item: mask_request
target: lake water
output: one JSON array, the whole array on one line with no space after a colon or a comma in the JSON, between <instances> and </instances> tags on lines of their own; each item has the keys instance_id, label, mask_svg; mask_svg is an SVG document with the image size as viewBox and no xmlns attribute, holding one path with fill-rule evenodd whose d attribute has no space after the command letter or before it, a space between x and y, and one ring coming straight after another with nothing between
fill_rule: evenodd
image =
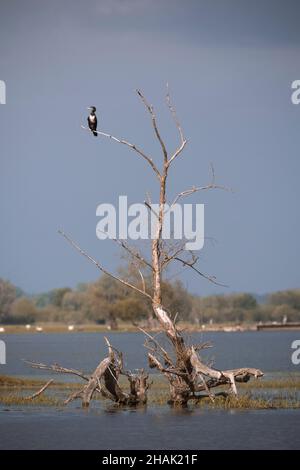
<instances>
[{"instance_id":1,"label":"lake water","mask_svg":"<svg viewBox=\"0 0 300 470\"><path fill-rule=\"evenodd\" d=\"M300 449L300 410L207 410L191 407L186 410L177 411L165 406L150 406L144 409L132 410L117 410L109 402L97 401L88 411L82 410L77 402L66 408L20 407L16 406L0 407L0 449L209 449ZM70 333L66 334L45 334L1 335L0 339L5 340L7 349L7 365L0 365L0 374L41 376L41 371L32 370L22 362L21 358L32 359L47 363L56 362L85 371L93 370L106 353L102 334ZM193 338L196 342L211 341L215 347L207 350L204 355L207 359L215 358L215 366L219 368L235 368L243 366L257 367L268 373L282 372L288 374L292 372L300 372L300 366L293 365L291 361L291 343L296 339L300 339L300 331L272 331L268 332L218 333L193 334ZM136 333L108 333L113 345L124 352L127 368L147 367L145 350L143 346L143 335ZM54 376L66 381L67 377Z\"/></svg>"},{"instance_id":2,"label":"lake water","mask_svg":"<svg viewBox=\"0 0 300 470\"><path fill-rule=\"evenodd\" d=\"M23 410L0 411L0 449L149 449L288 449L299 449L300 423L300 411L289 410L229 411L203 411L199 409L178 411L177 412L166 407L150 407L146 410L126 411L98 410L92 409L88 411L72 409L59 410L47 409L46 411L36 410L21 411Z\"/></svg>"},{"instance_id":3,"label":"lake water","mask_svg":"<svg viewBox=\"0 0 300 470\"><path fill-rule=\"evenodd\" d=\"M80 333L50 334L37 333L33 334L1 334L0 339L5 340L7 353L7 365L0 365L0 373L10 375L40 375L41 372L30 368L22 362L22 359L35 360L39 362L51 363L56 362L68 367L72 367L85 371L92 371L107 353L107 349L103 338L105 333ZM295 339L300 339L300 331L264 331L260 332L237 332L233 333L217 332L193 334L191 340L196 343L206 341L212 342L213 347L203 351L202 358L213 359L216 368L225 369L244 367L254 367L269 372L283 371L288 372L300 372L300 366L293 365L291 359L292 350L291 345ZM106 333L113 345L124 353L125 367L133 369L142 367L147 368L146 350L143 345L144 335L140 333ZM68 378L64 375L63 380Z\"/></svg>"}]
</instances>

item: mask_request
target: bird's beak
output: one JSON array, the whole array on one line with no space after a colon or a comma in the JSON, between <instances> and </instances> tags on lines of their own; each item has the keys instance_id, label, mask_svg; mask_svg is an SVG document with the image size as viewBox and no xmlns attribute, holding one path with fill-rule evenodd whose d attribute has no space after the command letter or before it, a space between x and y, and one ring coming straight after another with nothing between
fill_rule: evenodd
<instances>
[{"instance_id":1,"label":"bird's beak","mask_svg":"<svg viewBox=\"0 0 300 470\"><path fill-rule=\"evenodd\" d=\"M87 107L87 110L92 110L92 108L91 107Z\"/></svg>"}]
</instances>

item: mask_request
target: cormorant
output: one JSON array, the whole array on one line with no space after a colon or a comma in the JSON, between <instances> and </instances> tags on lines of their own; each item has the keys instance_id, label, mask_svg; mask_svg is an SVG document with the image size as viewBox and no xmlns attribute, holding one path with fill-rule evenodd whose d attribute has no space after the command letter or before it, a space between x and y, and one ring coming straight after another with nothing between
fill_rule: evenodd
<instances>
[{"instance_id":1,"label":"cormorant","mask_svg":"<svg viewBox=\"0 0 300 470\"><path fill-rule=\"evenodd\" d=\"M88 109L91 111L90 114L87 119L88 123L88 125L94 136L96 136L98 135L96 131L97 131L97 117L95 113L96 113L96 107L94 106L92 106L86 109Z\"/></svg>"}]
</instances>

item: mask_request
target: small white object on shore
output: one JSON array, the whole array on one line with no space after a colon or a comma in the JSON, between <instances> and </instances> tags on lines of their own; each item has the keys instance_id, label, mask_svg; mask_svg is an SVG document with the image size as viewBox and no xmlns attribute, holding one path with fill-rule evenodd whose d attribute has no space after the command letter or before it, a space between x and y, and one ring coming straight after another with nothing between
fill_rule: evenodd
<instances>
[{"instance_id":1,"label":"small white object on shore","mask_svg":"<svg viewBox=\"0 0 300 470\"><path fill-rule=\"evenodd\" d=\"M74 325L68 325L68 329L69 331L73 331L74 329Z\"/></svg>"},{"instance_id":2,"label":"small white object on shore","mask_svg":"<svg viewBox=\"0 0 300 470\"><path fill-rule=\"evenodd\" d=\"M1 333L5 332L5 328L4 327L0 327L0 331Z\"/></svg>"},{"instance_id":3,"label":"small white object on shore","mask_svg":"<svg viewBox=\"0 0 300 470\"><path fill-rule=\"evenodd\" d=\"M31 329L31 325L29 324L28 324L24 327L28 330Z\"/></svg>"},{"instance_id":4,"label":"small white object on shore","mask_svg":"<svg viewBox=\"0 0 300 470\"><path fill-rule=\"evenodd\" d=\"M38 326L36 328L37 333L38 332L42 332L43 330L43 328Z\"/></svg>"}]
</instances>

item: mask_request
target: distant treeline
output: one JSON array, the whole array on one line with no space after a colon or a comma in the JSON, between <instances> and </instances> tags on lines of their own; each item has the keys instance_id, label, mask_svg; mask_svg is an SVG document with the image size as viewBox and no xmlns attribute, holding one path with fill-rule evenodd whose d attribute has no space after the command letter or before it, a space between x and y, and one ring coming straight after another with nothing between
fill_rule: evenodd
<instances>
[{"instance_id":1,"label":"distant treeline","mask_svg":"<svg viewBox=\"0 0 300 470\"><path fill-rule=\"evenodd\" d=\"M9 282L0 278L0 324L24 324L42 322L56 322L80 324L85 323L108 323L115 327L119 320L134 322L149 318L152 314L152 307L140 295L121 285L113 279L103 275L97 282L78 285L75 290L67 287L55 289L48 292L33 296L28 296ZM178 312L178 319L199 324L231 322L235 323L269 321L300 321L300 289L288 290L273 293L267 296L266 302L262 304L258 303L254 295L247 293L242 293L226 295L215 295L204 297L193 295L188 292L180 281L163 283L163 303L173 316ZM129 272L126 277L131 277Z\"/></svg>"}]
</instances>

